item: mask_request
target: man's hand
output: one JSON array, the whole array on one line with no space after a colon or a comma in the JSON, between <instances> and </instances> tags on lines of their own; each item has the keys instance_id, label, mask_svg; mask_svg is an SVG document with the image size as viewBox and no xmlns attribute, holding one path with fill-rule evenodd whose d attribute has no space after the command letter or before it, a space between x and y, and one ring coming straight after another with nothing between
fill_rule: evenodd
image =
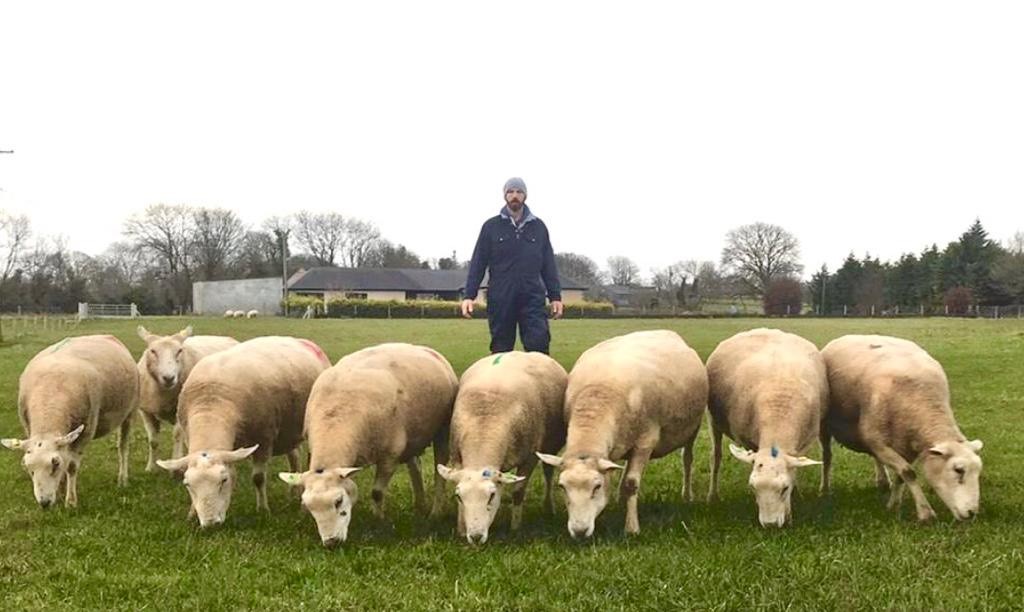
<instances>
[{"instance_id":1,"label":"man's hand","mask_svg":"<svg viewBox=\"0 0 1024 612\"><path fill-rule=\"evenodd\" d=\"M555 319L560 319L563 315L563 303L560 301L553 301L549 304L551 305L552 317Z\"/></svg>"},{"instance_id":2,"label":"man's hand","mask_svg":"<svg viewBox=\"0 0 1024 612\"><path fill-rule=\"evenodd\" d=\"M474 309L474 300L468 299L464 299L461 304L461 312L463 317L468 319L472 318L472 314Z\"/></svg>"}]
</instances>

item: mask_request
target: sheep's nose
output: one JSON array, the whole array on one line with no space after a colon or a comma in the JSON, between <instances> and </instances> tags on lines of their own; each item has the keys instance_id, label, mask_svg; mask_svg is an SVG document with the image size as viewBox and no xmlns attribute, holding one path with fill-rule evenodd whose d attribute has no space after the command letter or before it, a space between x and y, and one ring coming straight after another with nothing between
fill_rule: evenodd
<instances>
[{"instance_id":1,"label":"sheep's nose","mask_svg":"<svg viewBox=\"0 0 1024 612\"><path fill-rule=\"evenodd\" d=\"M176 376L171 375L171 376L166 375L162 376L163 384L168 387L173 386L176 381Z\"/></svg>"},{"instance_id":2,"label":"sheep's nose","mask_svg":"<svg viewBox=\"0 0 1024 612\"><path fill-rule=\"evenodd\" d=\"M327 539L323 540L323 545L329 549L333 549L340 545L342 541L341 538L336 537L332 537Z\"/></svg>"},{"instance_id":3,"label":"sheep's nose","mask_svg":"<svg viewBox=\"0 0 1024 612\"><path fill-rule=\"evenodd\" d=\"M485 536L482 534L469 534L468 538L471 544L482 544L485 540Z\"/></svg>"},{"instance_id":4,"label":"sheep's nose","mask_svg":"<svg viewBox=\"0 0 1024 612\"><path fill-rule=\"evenodd\" d=\"M977 511L973 509L967 511L967 517L968 519L972 519L977 515Z\"/></svg>"},{"instance_id":5,"label":"sheep's nose","mask_svg":"<svg viewBox=\"0 0 1024 612\"><path fill-rule=\"evenodd\" d=\"M574 527L570 529L571 536L575 539L579 539L586 538L588 529L585 527Z\"/></svg>"},{"instance_id":6,"label":"sheep's nose","mask_svg":"<svg viewBox=\"0 0 1024 612\"><path fill-rule=\"evenodd\" d=\"M43 500L39 500L39 504L43 510L49 509L53 502L51 499L41 499Z\"/></svg>"}]
</instances>

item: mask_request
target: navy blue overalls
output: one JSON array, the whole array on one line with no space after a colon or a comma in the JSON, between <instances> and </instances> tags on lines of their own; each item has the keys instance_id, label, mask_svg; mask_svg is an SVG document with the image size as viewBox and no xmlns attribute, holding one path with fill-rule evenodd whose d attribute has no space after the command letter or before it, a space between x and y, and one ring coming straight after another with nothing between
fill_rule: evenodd
<instances>
[{"instance_id":1,"label":"navy blue overalls","mask_svg":"<svg viewBox=\"0 0 1024 612\"><path fill-rule=\"evenodd\" d=\"M549 353L550 336L545 298L555 301L561 301L561 290L553 251L545 224L524 205L520 222L517 226L504 206L498 216L488 219L483 225L471 259L465 290L465 298L476 299L485 270L489 270L489 282L487 294L487 311L491 336L490 351L495 353L513 350L517 324L524 350Z\"/></svg>"}]
</instances>

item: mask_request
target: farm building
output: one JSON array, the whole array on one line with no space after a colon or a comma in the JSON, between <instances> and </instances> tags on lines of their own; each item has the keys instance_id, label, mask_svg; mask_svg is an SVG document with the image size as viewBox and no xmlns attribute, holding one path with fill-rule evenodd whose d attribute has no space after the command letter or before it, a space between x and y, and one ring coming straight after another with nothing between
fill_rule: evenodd
<instances>
[{"instance_id":1,"label":"farm building","mask_svg":"<svg viewBox=\"0 0 1024 612\"><path fill-rule=\"evenodd\" d=\"M403 301L422 299L457 301L463 299L466 276L466 270L448 270L317 267L293 273L288 282L288 294L308 295L329 299L358 299ZM218 315L227 310L258 310L264 314L281 314L282 282L280 278L256 279L200 282L193 283L193 303L195 314ZM587 287L566 278L561 278L563 301L567 303L582 302ZM477 300L485 303L488 279L485 277Z\"/></svg>"}]
</instances>

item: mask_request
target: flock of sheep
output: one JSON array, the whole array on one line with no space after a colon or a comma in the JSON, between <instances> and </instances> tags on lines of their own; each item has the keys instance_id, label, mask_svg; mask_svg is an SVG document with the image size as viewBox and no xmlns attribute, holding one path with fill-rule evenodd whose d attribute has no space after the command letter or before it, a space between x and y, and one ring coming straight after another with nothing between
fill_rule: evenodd
<instances>
[{"instance_id":1,"label":"flock of sheep","mask_svg":"<svg viewBox=\"0 0 1024 612\"><path fill-rule=\"evenodd\" d=\"M242 310L226 310L223 316L225 318L256 318L259 314L258 310L253 309L248 311Z\"/></svg>"},{"instance_id":2,"label":"flock of sheep","mask_svg":"<svg viewBox=\"0 0 1024 612\"><path fill-rule=\"evenodd\" d=\"M791 520L791 502L797 468L822 464L821 490L828 492L832 439L875 458L879 486L890 486L889 508L898 508L905 487L910 489L920 521L935 517L917 479L918 469L958 520L978 513L981 441L968 441L959 430L950 407L948 383L941 365L911 341L882 336L848 335L832 341L822 350L799 336L768 328L742 332L722 342L704 363L676 332L644 330L605 340L584 352L569 373L546 354L517 352L490 355L474 363L459 379L446 359L431 348L401 343L381 344L349 354L333 365L314 341L289 337L260 337L242 343L221 336L193 336L191 327L171 336L158 336L138 327L147 348L137 364L121 341L110 335L70 337L43 350L29 362L19 381L18 411L27 439L2 439L3 446L21 450L39 505L53 506L63 485L66 506L77 504L77 475L86 443L118 429L119 485L127 482L129 418L138 410L149 437L148 472L160 467L180 475L191 499L191 512L203 527L224 522L234 486L234 464L250 457L258 507L267 509L266 468L271 455L287 455L291 470L278 476L301 491L302 506L314 517L322 542L330 547L346 540L358 491L352 474L374 465L373 510L380 516L390 478L402 463L409 469L416 507L426 513L427 503L418 457L431 444L437 461L431 516L444 511L446 481L453 483L458 501L457 531L471 543L485 543L505 488L511 488L511 529L519 528L527 483L536 465L542 465L545 482L544 508L551 512L555 468L568 512L568 531L575 538L592 536L596 519L608 503L613 474L620 471L619 497L626 507L625 532L639 532L638 493L646 464L682 448L684 500L692 500L691 473L693 449L705 410L709 411L712 443L710 501L717 499L723 433L740 445L729 445L732 456L751 465L750 483L762 525L782 526ZM155 460L161 422L174 426L174 451L170 460ZM804 456L817 439L821 442L823 463ZM308 470L302 472L299 446L308 442Z\"/></svg>"}]
</instances>

